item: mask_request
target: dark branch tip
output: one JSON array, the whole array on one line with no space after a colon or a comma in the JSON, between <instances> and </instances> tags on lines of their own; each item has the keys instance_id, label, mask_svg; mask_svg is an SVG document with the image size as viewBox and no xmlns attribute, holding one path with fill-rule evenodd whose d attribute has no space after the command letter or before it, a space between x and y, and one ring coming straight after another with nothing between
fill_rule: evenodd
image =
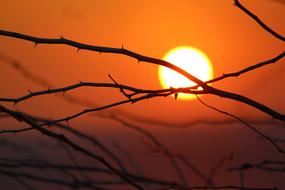
<instances>
[{"instance_id":1,"label":"dark branch tip","mask_svg":"<svg viewBox=\"0 0 285 190\"><path fill-rule=\"evenodd\" d=\"M69 122L70 118L66 118L65 121L68 128L69 126Z\"/></svg>"},{"instance_id":2,"label":"dark branch tip","mask_svg":"<svg viewBox=\"0 0 285 190\"><path fill-rule=\"evenodd\" d=\"M178 91L176 94L175 92L175 100L177 100L178 95Z\"/></svg>"}]
</instances>

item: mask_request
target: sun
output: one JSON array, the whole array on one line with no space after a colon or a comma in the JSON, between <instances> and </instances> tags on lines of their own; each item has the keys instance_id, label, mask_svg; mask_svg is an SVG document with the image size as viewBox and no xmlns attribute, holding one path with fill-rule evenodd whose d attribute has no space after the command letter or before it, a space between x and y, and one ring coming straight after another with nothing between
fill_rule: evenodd
<instances>
[{"instance_id":1,"label":"sun","mask_svg":"<svg viewBox=\"0 0 285 190\"><path fill-rule=\"evenodd\" d=\"M207 81L213 77L213 68L210 60L205 53L198 49L193 47L185 46L181 46L173 49L167 52L163 58L163 60L167 61L181 68L196 77L203 81ZM158 73L159 79L161 84L163 88L168 88L172 87L176 88L181 87L188 87L196 85L196 84L180 74L168 68L163 66L159 66ZM178 96L179 99L187 100L195 98L195 95L190 94L180 93Z\"/></svg>"}]
</instances>

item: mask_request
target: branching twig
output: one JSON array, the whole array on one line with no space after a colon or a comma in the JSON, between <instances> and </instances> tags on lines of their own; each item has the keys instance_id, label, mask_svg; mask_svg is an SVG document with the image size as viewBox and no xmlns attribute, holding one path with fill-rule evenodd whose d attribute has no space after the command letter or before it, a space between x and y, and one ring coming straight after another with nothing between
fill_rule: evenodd
<instances>
[{"instance_id":1,"label":"branching twig","mask_svg":"<svg viewBox=\"0 0 285 190\"><path fill-rule=\"evenodd\" d=\"M284 57L285 57L285 52L282 52L282 53L273 58L270 59L250 66L240 70L236 72L228 73L222 75L222 76L212 79L208 81L205 82L208 83L213 83L222 80L226 78L233 77L237 77L241 75L250 71L252 71L258 68L260 68L266 65L268 65L274 63L275 63Z\"/></svg>"},{"instance_id":2,"label":"branching twig","mask_svg":"<svg viewBox=\"0 0 285 190\"><path fill-rule=\"evenodd\" d=\"M141 190L145 188L142 187L127 176L121 172L109 163L102 157L95 154L80 146L69 139L62 134L57 134L59 133L52 132L38 125L32 120L28 118L23 114L20 112L13 111L1 105L0 106L0 112L3 112L9 114L16 119L27 124L41 132L41 133L57 140L59 140L70 146L75 150L88 156L100 162L119 176L125 181L134 187Z\"/></svg>"},{"instance_id":3,"label":"branching twig","mask_svg":"<svg viewBox=\"0 0 285 190\"><path fill-rule=\"evenodd\" d=\"M168 93L172 92L172 93L189 91L188 90L188 88L181 88L173 89L175 88L170 89L152 90L147 90L136 88L129 86L118 84L108 83L104 83L84 82L80 82L78 83L66 86L61 88L57 88L39 91L35 91L35 92L30 91L29 94L16 98L0 98L0 102L10 102L17 103L38 96L43 95L47 95L61 92L64 93L78 88L85 87L96 87L113 88L117 88L121 90L127 90L138 93L147 94L151 93L156 94ZM201 93L203 92L195 91L192 93Z\"/></svg>"},{"instance_id":4,"label":"branching twig","mask_svg":"<svg viewBox=\"0 0 285 190\"><path fill-rule=\"evenodd\" d=\"M232 114L221 110L211 106L202 101L198 96L196 96L199 101L205 106L220 113L231 117L237 120L245 126L252 130L254 132L263 137L278 150L278 152L285 154L284 150L270 138L268 137L260 131L255 128L240 118Z\"/></svg>"},{"instance_id":5,"label":"branching twig","mask_svg":"<svg viewBox=\"0 0 285 190\"><path fill-rule=\"evenodd\" d=\"M74 47L78 49L84 49L92 51L108 53L117 54L122 54L137 59L137 60L167 67L181 74L190 80L201 86L206 93L213 94L225 98L234 100L251 106L269 115L278 120L285 121L285 115L274 110L260 103L238 94L233 93L217 89L213 87L209 86L204 82L179 67L168 62L163 60L142 55L124 48L117 48L109 47L97 46L86 44L81 43L74 41L61 37L57 39L51 38L41 38L4 30L0 30L0 35L5 36L11 37L34 42L36 44L62 44ZM156 97L152 95L148 98Z\"/></svg>"},{"instance_id":6,"label":"branching twig","mask_svg":"<svg viewBox=\"0 0 285 190\"><path fill-rule=\"evenodd\" d=\"M285 171L285 161L284 161L266 160L255 164L249 163L245 163L238 167L233 167L228 169L228 171L240 171L240 170L244 171L252 169L258 169L270 172L280 172L284 173Z\"/></svg>"},{"instance_id":7,"label":"branching twig","mask_svg":"<svg viewBox=\"0 0 285 190\"><path fill-rule=\"evenodd\" d=\"M115 175L114 173L107 169L98 167L90 166L78 166L63 164L54 164L46 162L40 161L29 160L29 161L13 159L9 158L10 159L0 158L0 166L4 168L11 168L15 169L20 168L28 168L47 169L57 170L74 171L79 171L96 173L100 173L110 175ZM158 185L164 185L179 186L177 182L164 180L155 178L151 178L146 176L142 176L135 173L125 171L125 174L129 176L135 180L141 183L153 184Z\"/></svg>"}]
</instances>

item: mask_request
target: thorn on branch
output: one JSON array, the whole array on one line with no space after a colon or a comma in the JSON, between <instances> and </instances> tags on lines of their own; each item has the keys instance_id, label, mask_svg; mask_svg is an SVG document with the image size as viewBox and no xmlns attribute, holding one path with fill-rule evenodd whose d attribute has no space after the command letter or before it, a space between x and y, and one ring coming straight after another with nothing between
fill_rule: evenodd
<instances>
[{"instance_id":1,"label":"thorn on branch","mask_svg":"<svg viewBox=\"0 0 285 190\"><path fill-rule=\"evenodd\" d=\"M81 48L77 48L77 53L79 53L80 49Z\"/></svg>"},{"instance_id":2,"label":"thorn on branch","mask_svg":"<svg viewBox=\"0 0 285 190\"><path fill-rule=\"evenodd\" d=\"M48 89L48 93L50 96L51 93L50 86Z\"/></svg>"},{"instance_id":3,"label":"thorn on branch","mask_svg":"<svg viewBox=\"0 0 285 190\"><path fill-rule=\"evenodd\" d=\"M38 44L37 41L36 43L35 41L34 48L36 48Z\"/></svg>"},{"instance_id":4,"label":"thorn on branch","mask_svg":"<svg viewBox=\"0 0 285 190\"><path fill-rule=\"evenodd\" d=\"M69 127L70 127L69 124L69 118L68 118L64 121L66 122L66 126Z\"/></svg>"},{"instance_id":5,"label":"thorn on branch","mask_svg":"<svg viewBox=\"0 0 285 190\"><path fill-rule=\"evenodd\" d=\"M175 88L171 86L168 88L170 88L170 92L173 93L178 93L176 88Z\"/></svg>"},{"instance_id":6,"label":"thorn on branch","mask_svg":"<svg viewBox=\"0 0 285 190\"><path fill-rule=\"evenodd\" d=\"M28 90L29 94L32 94L32 92L29 88Z\"/></svg>"},{"instance_id":7,"label":"thorn on branch","mask_svg":"<svg viewBox=\"0 0 285 190\"><path fill-rule=\"evenodd\" d=\"M63 35L60 35L60 39L63 40L64 39Z\"/></svg>"},{"instance_id":8,"label":"thorn on branch","mask_svg":"<svg viewBox=\"0 0 285 190\"><path fill-rule=\"evenodd\" d=\"M179 93L175 93L175 100L177 100L178 94Z\"/></svg>"},{"instance_id":9,"label":"thorn on branch","mask_svg":"<svg viewBox=\"0 0 285 190\"><path fill-rule=\"evenodd\" d=\"M116 80L109 74L108 73L109 78L116 84L114 85L117 85L120 90L120 92L130 100L132 104L136 102L131 98L131 95L127 94L123 88L122 88L120 84L116 82Z\"/></svg>"}]
</instances>

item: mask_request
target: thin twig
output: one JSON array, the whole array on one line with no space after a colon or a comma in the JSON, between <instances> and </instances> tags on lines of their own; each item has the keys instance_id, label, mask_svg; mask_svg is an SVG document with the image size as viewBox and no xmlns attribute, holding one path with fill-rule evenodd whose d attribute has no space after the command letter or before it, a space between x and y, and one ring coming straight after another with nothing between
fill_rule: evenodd
<instances>
[{"instance_id":1,"label":"thin twig","mask_svg":"<svg viewBox=\"0 0 285 190\"><path fill-rule=\"evenodd\" d=\"M221 110L207 104L203 101L197 96L196 96L197 98L200 102L201 103L205 106L211 109L220 113L231 117L237 120L245 126L252 130L254 132L263 137L271 144L276 148L278 152L285 154L284 150L270 138L268 137L260 131L255 128L240 118L232 114Z\"/></svg>"},{"instance_id":2,"label":"thin twig","mask_svg":"<svg viewBox=\"0 0 285 190\"><path fill-rule=\"evenodd\" d=\"M262 28L278 39L282 41L285 41L285 37L279 34L266 25L265 23L254 14L245 7L238 1L240 0L234 0L235 5L239 8L245 13L258 23Z\"/></svg>"},{"instance_id":3,"label":"thin twig","mask_svg":"<svg viewBox=\"0 0 285 190\"><path fill-rule=\"evenodd\" d=\"M103 158L103 157L97 155L92 152L91 152L77 144L72 141L62 134L59 134L48 130L40 126L20 112L13 111L1 105L0 106L0 112L3 112L9 114L14 118L21 122L24 122L34 128L41 132L41 133L50 137L61 141L70 146L75 150L84 154L85 155L90 157L98 161L104 165L115 173L132 186L140 190L143 190L144 188L138 184L133 181L133 180L117 169Z\"/></svg>"}]
</instances>

